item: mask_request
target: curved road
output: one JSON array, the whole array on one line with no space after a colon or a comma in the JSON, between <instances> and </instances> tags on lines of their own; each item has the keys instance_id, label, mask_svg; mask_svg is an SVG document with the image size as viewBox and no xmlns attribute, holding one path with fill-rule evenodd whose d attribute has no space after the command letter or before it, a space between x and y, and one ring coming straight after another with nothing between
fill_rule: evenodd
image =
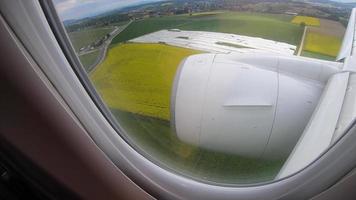
<instances>
[{"instance_id":1,"label":"curved road","mask_svg":"<svg viewBox=\"0 0 356 200\"><path fill-rule=\"evenodd\" d=\"M132 22L131 20L129 23L123 26L117 27L110 33L110 37L105 41L104 42L97 50L99 51L99 54L96 59L94 63L88 67L88 71L90 74L93 70L94 72L95 67L99 65L105 58L107 51L108 47L111 43L113 39L114 38L129 26ZM83 54L80 55L82 55L93 52L94 51L88 51Z\"/></svg>"}]
</instances>

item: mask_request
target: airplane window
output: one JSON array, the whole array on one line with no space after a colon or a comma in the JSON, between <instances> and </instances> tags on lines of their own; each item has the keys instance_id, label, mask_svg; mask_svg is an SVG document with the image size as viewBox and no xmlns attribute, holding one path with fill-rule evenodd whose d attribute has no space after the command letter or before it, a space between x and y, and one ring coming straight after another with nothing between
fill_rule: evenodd
<instances>
[{"instance_id":1,"label":"airplane window","mask_svg":"<svg viewBox=\"0 0 356 200\"><path fill-rule=\"evenodd\" d=\"M333 1L322 3L318 1L302 1L184 0L115 0L83 1L53 0L54 4L73 47L73 51L79 58L97 92L110 110L119 125L126 132L121 135L138 151L159 165L183 175L204 181L226 184L248 184L275 180L291 174L310 164L342 133L353 118L349 108L355 108L355 92L349 88L355 84L355 75L342 69L346 58L342 52L349 51L343 40L347 27L355 23L355 15L352 11L352 4Z\"/></svg>"}]
</instances>

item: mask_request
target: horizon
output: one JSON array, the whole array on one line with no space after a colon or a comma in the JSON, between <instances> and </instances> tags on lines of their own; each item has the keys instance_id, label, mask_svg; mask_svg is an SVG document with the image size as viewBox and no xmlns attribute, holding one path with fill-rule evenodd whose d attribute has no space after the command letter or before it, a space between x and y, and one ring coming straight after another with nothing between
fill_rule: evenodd
<instances>
[{"instance_id":1,"label":"horizon","mask_svg":"<svg viewBox=\"0 0 356 200\"><path fill-rule=\"evenodd\" d=\"M138 5L149 3L164 1L166 0L123 0L125 1L119 0L64 0L53 0L60 18L64 21L69 20L75 20L82 19L88 17L99 15L112 10Z\"/></svg>"},{"instance_id":2,"label":"horizon","mask_svg":"<svg viewBox=\"0 0 356 200\"><path fill-rule=\"evenodd\" d=\"M56 7L58 13L62 21L83 19L83 18L95 16L117 9L149 3L159 2L162 1L167 1L165 0L53 0ZM356 3L356 0L329 0L333 2L344 3Z\"/></svg>"}]
</instances>

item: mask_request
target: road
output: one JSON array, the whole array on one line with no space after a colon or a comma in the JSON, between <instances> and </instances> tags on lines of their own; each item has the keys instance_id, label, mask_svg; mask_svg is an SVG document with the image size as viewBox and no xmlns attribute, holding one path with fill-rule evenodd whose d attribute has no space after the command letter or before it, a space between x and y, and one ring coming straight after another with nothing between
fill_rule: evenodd
<instances>
[{"instance_id":1,"label":"road","mask_svg":"<svg viewBox=\"0 0 356 200\"><path fill-rule=\"evenodd\" d=\"M302 38L298 51L297 56L300 56L302 52L304 45L304 43L307 32L308 27L306 26L305 25L303 34Z\"/></svg>"},{"instance_id":2,"label":"road","mask_svg":"<svg viewBox=\"0 0 356 200\"><path fill-rule=\"evenodd\" d=\"M108 47L113 39L114 38L128 27L132 22L131 20L129 23L123 26L117 27L110 33L110 37L97 49L91 50L92 51L87 51L84 53L80 55L82 55L93 52L94 51L99 51L99 54L94 63L90 66L88 68L89 73L91 73L97 65L99 65L105 58L107 51Z\"/></svg>"}]
</instances>

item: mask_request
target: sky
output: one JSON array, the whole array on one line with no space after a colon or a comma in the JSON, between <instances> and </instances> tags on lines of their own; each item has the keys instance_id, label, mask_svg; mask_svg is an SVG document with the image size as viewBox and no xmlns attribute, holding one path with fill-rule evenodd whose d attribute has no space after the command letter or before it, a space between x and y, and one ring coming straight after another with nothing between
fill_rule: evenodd
<instances>
[{"instance_id":1,"label":"sky","mask_svg":"<svg viewBox=\"0 0 356 200\"><path fill-rule=\"evenodd\" d=\"M160 0L53 0L56 7L57 11L62 19L63 20L74 19L78 19L99 14L111 10L128 6L151 2L162 1Z\"/></svg>"},{"instance_id":2,"label":"sky","mask_svg":"<svg viewBox=\"0 0 356 200\"><path fill-rule=\"evenodd\" d=\"M332 1L344 3L356 3L356 0L332 0Z\"/></svg>"}]
</instances>

